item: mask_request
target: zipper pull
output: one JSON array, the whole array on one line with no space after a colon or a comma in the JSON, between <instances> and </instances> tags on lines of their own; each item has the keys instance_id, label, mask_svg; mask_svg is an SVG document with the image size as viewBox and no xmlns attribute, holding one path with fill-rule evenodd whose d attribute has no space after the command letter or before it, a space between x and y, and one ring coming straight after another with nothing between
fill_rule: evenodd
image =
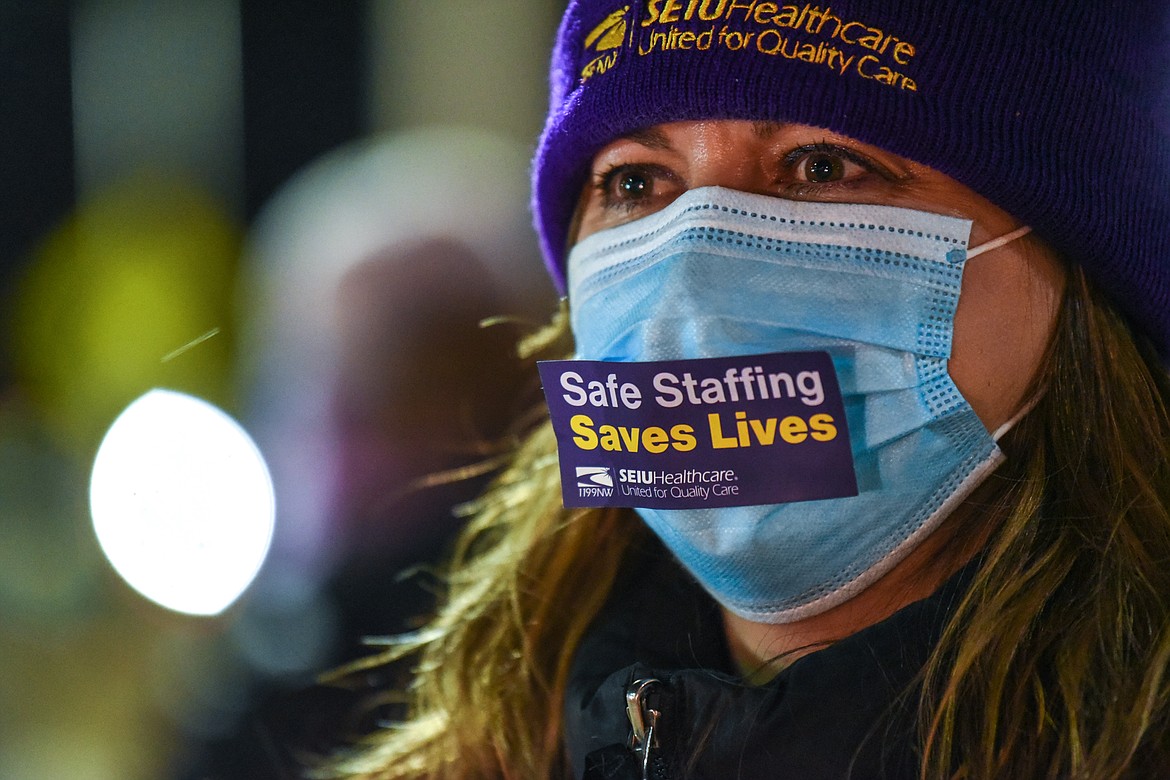
<instances>
[{"instance_id":1,"label":"zipper pull","mask_svg":"<svg viewBox=\"0 0 1170 780\"><path fill-rule=\"evenodd\" d=\"M652 753L659 750L660 744L656 732L661 714L654 699L661 682L653 677L634 681L626 690L626 711L631 727L630 749L641 758L642 780L665 780L663 769L663 756L659 753L655 755L655 760L652 765L651 758ZM651 774L652 766L655 770L653 778Z\"/></svg>"}]
</instances>

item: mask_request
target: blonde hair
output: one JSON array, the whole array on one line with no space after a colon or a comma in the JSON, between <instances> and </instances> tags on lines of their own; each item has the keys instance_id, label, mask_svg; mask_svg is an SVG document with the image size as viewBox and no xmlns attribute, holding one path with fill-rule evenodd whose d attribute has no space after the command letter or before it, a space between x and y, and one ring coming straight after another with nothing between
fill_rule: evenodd
<instances>
[{"instance_id":1,"label":"blonde hair","mask_svg":"<svg viewBox=\"0 0 1170 780\"><path fill-rule=\"evenodd\" d=\"M567 774L561 743L561 706L573 649L606 598L628 543L643 530L626 510L565 510L561 505L559 472L552 428L545 419L529 434L506 469L473 507L473 517L459 538L446 577L446 602L421 632L395 639L385 653L344 671L357 671L411 656L416 660L415 681L407 692L411 717L372 737L337 763L328 774L366 778L550 778ZM567 316L562 308L548 328L522 344L522 353L534 359L568 354Z\"/></svg>"},{"instance_id":2,"label":"blonde hair","mask_svg":"<svg viewBox=\"0 0 1170 780\"><path fill-rule=\"evenodd\" d=\"M925 673L923 778L1114 778L1170 776L1170 414L1170 378L1151 347L1139 348L1126 325L1077 268L1073 269L1044 372L1047 394L1014 433L1008 460L1000 470L1002 523L985 550L976 578L950 621Z\"/></svg>"},{"instance_id":3,"label":"blonde hair","mask_svg":"<svg viewBox=\"0 0 1170 780\"><path fill-rule=\"evenodd\" d=\"M1008 463L1001 469L987 518L1004 517L983 554L975 578L924 672L920 704L924 778L1113 778L1170 767L1170 423L1170 381L1152 351L1140 352L1126 326L1074 268L1044 373L1048 393L1011 436ZM460 539L448 577L447 599L434 619L418 634L400 639L371 665L413 656L417 663L408 719L385 729L332 767L335 774L367 778L524 778L569 776L561 740L561 710L570 661L580 638L608 595L626 549L645 530L626 511L562 509L554 439L545 422L524 441L511 465L476 506L476 514ZM533 356L566 354L569 339L563 313L528 349Z\"/></svg>"}]
</instances>

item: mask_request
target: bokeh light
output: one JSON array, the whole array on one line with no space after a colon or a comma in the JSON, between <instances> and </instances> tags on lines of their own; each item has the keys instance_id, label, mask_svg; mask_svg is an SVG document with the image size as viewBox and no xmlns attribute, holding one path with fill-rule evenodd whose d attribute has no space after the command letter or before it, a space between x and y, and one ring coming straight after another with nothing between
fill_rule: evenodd
<instances>
[{"instance_id":1,"label":"bokeh light","mask_svg":"<svg viewBox=\"0 0 1170 780\"><path fill-rule=\"evenodd\" d=\"M262 456L246 432L228 415L205 401L174 391L155 389L136 400L113 422L95 457L90 486L91 509L96 536L108 560L129 585L149 599L169 609L192 615L218 615L240 597L260 569L272 539L275 508L272 483Z\"/></svg>"},{"instance_id":2,"label":"bokeh light","mask_svg":"<svg viewBox=\"0 0 1170 780\"><path fill-rule=\"evenodd\" d=\"M175 177L142 174L122 181L82 204L74 215L45 239L19 286L12 313L13 354L23 391L39 412L58 445L88 458L107 425L130 401L156 386L175 388L232 409L230 370L233 362L233 281L241 241L240 228L211 197Z\"/></svg>"}]
</instances>

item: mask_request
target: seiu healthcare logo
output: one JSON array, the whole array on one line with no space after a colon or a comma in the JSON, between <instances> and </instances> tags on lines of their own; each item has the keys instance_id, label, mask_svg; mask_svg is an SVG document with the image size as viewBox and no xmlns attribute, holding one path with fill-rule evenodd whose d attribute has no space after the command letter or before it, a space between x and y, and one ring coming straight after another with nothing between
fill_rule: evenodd
<instances>
[{"instance_id":1,"label":"seiu healthcare logo","mask_svg":"<svg viewBox=\"0 0 1170 780\"><path fill-rule=\"evenodd\" d=\"M782 58L826 69L840 77L859 77L880 86L911 92L920 91L915 67L922 56L918 46L900 30L889 29L870 20L854 18L831 5L811 3L788 4L758 0L642 0L632 13L630 4L617 9L595 26L585 38L582 54L581 83L615 68L620 56L638 58L665 54L687 58L708 55Z\"/></svg>"},{"instance_id":2,"label":"seiu healthcare logo","mask_svg":"<svg viewBox=\"0 0 1170 780\"><path fill-rule=\"evenodd\" d=\"M605 73L617 64L619 52L625 41L627 30L627 16L629 9L628 5L611 13L586 36L584 43L586 62L579 73L582 82L597 74Z\"/></svg>"},{"instance_id":3,"label":"seiu healthcare logo","mask_svg":"<svg viewBox=\"0 0 1170 780\"><path fill-rule=\"evenodd\" d=\"M606 498L612 495L614 484L613 474L610 468L603 466L575 466L578 493L580 498Z\"/></svg>"}]
</instances>

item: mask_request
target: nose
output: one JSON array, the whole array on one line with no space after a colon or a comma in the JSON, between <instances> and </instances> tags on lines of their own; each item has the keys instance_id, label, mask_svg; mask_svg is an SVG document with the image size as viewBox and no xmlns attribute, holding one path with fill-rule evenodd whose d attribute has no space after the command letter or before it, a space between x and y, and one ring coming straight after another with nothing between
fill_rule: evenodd
<instances>
[{"instance_id":1,"label":"nose","mask_svg":"<svg viewBox=\"0 0 1170 780\"><path fill-rule=\"evenodd\" d=\"M765 193L772 183L764 153L757 138L748 123L704 122L695 127L688 147L686 181L688 190L709 185L755 193Z\"/></svg>"}]
</instances>

